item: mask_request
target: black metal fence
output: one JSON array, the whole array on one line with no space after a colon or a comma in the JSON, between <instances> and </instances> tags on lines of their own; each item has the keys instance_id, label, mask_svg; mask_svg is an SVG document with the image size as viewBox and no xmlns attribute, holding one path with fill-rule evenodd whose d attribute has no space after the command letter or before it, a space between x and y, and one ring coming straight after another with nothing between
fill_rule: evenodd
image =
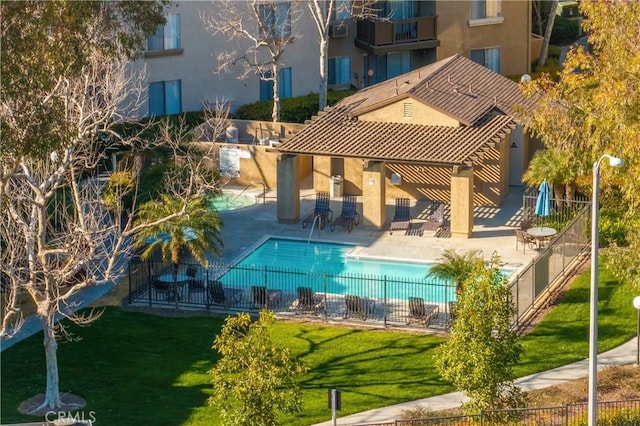
<instances>
[{"instance_id":1,"label":"black metal fence","mask_svg":"<svg viewBox=\"0 0 640 426\"><path fill-rule=\"evenodd\" d=\"M539 192L537 188L528 188L523 195L523 221L530 223L533 226L551 226L557 229L561 229L579 213L586 206L590 205L590 199L582 194L577 194L571 199L557 199L552 191L550 195L550 216L542 217L535 215L536 206Z\"/></svg>"},{"instance_id":2,"label":"black metal fence","mask_svg":"<svg viewBox=\"0 0 640 426\"><path fill-rule=\"evenodd\" d=\"M256 311L265 306L279 314L309 315L327 321L357 319L387 326L423 325L428 327L447 329L451 322L451 302L455 301L455 290L448 282L429 277L422 279L401 279L391 276L383 276L348 274L339 275L273 267L256 267L219 264L204 268L198 265L181 264L174 278L170 265L154 260L142 262L133 259L130 264L129 281L130 288L129 303L221 311ZM590 246L589 220L590 204L584 200L570 202L553 200L554 205L567 206L557 213L554 220L563 221L560 230L538 253L532 262L514 277L510 278L510 288L516 311L512 322L516 326L524 323L534 310L536 304L549 290L550 284L568 273L577 260L583 257ZM523 201L525 207L535 203L536 193L529 193ZM422 300L418 305L408 303L411 298ZM301 296L301 289L306 289L312 297ZM195 271L191 276L186 273L188 268Z\"/></svg>"},{"instance_id":3,"label":"black metal fence","mask_svg":"<svg viewBox=\"0 0 640 426\"><path fill-rule=\"evenodd\" d=\"M487 410L475 415L452 416L415 419L395 420L391 422L365 423L359 424L363 426L427 426L436 425L445 426L478 425L566 426L586 426L588 422L588 409L587 402L550 407L497 410ZM598 402L598 411L597 425L602 426L640 426L640 399Z\"/></svg>"},{"instance_id":4,"label":"black metal fence","mask_svg":"<svg viewBox=\"0 0 640 426\"><path fill-rule=\"evenodd\" d=\"M198 265L181 264L176 274L167 263L152 260L141 262L134 259L130 264L129 279L129 303L161 307L174 307L223 311L255 311L265 306L280 315L309 315L325 321L337 321L354 319L391 327L411 325L421 327L447 328L450 321L450 302L455 301L455 288L446 281L426 277L422 279L399 279L394 277L352 274L338 274L305 272L300 270L271 267L231 266L219 264L204 268Z\"/></svg>"}]
</instances>

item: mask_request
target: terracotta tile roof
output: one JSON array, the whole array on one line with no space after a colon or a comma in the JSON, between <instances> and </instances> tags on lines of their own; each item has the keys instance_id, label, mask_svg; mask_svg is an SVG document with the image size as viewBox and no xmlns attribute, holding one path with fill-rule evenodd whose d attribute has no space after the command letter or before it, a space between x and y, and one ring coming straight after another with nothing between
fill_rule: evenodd
<instances>
[{"instance_id":1,"label":"terracotta tile roof","mask_svg":"<svg viewBox=\"0 0 640 426\"><path fill-rule=\"evenodd\" d=\"M357 114L377 108L402 97L410 96L458 120L467 126L472 124L494 108L507 115L515 116L514 105L521 105L526 108L531 106L532 101L524 98L517 83L480 65L461 55L458 54L386 81L366 88L353 95L342 100L341 103L352 104L358 103L359 107L353 113Z\"/></svg>"},{"instance_id":2,"label":"terracotta tile roof","mask_svg":"<svg viewBox=\"0 0 640 426\"><path fill-rule=\"evenodd\" d=\"M499 142L516 125L510 116L498 115L487 118L480 126L458 127L436 126L396 123L383 123L364 121L351 121L349 118L350 106L337 106L278 147L280 152L293 154L364 158L374 160L437 164L469 165L479 157L492 144Z\"/></svg>"},{"instance_id":3,"label":"terracotta tile roof","mask_svg":"<svg viewBox=\"0 0 640 426\"><path fill-rule=\"evenodd\" d=\"M440 164L472 164L492 143L499 142L515 125L513 105L520 104L527 108L533 101L525 101L518 84L460 55L455 55L449 58L364 89L344 99L334 107L321 112L309 122L305 128L281 144L277 150L284 153L311 155L328 155L340 157L355 157L376 160ZM458 127L444 126L431 126L401 123L358 121L357 116L407 97L415 99L454 118L462 124Z\"/></svg>"}]
</instances>

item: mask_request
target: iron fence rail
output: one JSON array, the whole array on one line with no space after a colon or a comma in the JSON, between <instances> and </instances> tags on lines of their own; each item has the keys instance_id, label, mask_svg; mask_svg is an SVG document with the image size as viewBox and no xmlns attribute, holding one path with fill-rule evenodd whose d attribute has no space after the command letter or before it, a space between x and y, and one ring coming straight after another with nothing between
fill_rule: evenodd
<instances>
[{"instance_id":1,"label":"iron fence rail","mask_svg":"<svg viewBox=\"0 0 640 426\"><path fill-rule=\"evenodd\" d=\"M474 415L447 416L415 419L400 419L389 422L361 423L358 426L428 426L435 425L444 426L483 425L490 426L494 425L541 426L586 426L588 422L587 414L588 410L586 401L579 403L572 403L560 406L495 410L486 410ZM623 400L598 402L598 425L625 426L640 426L640 399Z\"/></svg>"},{"instance_id":2,"label":"iron fence rail","mask_svg":"<svg viewBox=\"0 0 640 426\"><path fill-rule=\"evenodd\" d=\"M568 274L574 264L586 255L590 246L590 205L586 204L581 208L560 232L541 249L531 263L524 268L510 283L512 298L516 308L516 313L513 323L518 326L531 314L537 303L550 289L550 284Z\"/></svg>"},{"instance_id":3,"label":"iron fence rail","mask_svg":"<svg viewBox=\"0 0 640 426\"><path fill-rule=\"evenodd\" d=\"M129 303L143 303L153 306L177 307L221 311L256 311L264 306L280 314L310 315L325 321L362 320L378 325L400 327L423 325L432 328L447 329L451 322L451 303L455 301L455 289L448 282L431 277L420 279L400 279L390 276L347 274L336 275L324 272L312 272L276 267L258 267L216 264L203 268L198 265L180 264L180 271L184 272L189 266L196 269L196 275L185 280L182 272L180 281L164 283L172 288L154 288L154 280L172 271L170 265L156 260L142 262L134 258L130 263L129 280ZM573 217L538 253L531 263L509 281L515 312L512 322L515 327L521 324L534 312L537 303L549 290L550 284L566 275L578 259L582 258L590 246L589 205L581 203L581 209L572 213ZM422 319L412 315L409 298L421 298L426 305L436 305L435 314ZM301 305L298 292L301 287L307 288L323 301L311 309ZM210 286L219 280L225 290L220 297L211 297ZM263 302L254 295L253 287L263 287L269 297ZM355 307L348 305L346 295L360 298Z\"/></svg>"}]
</instances>

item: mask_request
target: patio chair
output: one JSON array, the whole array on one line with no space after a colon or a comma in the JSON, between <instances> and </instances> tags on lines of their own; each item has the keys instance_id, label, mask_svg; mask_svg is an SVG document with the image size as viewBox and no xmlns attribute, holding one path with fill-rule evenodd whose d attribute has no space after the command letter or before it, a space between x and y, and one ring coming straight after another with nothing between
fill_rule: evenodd
<instances>
[{"instance_id":1,"label":"patio chair","mask_svg":"<svg viewBox=\"0 0 640 426\"><path fill-rule=\"evenodd\" d=\"M158 280L155 276L152 279L152 287L154 290L156 300L159 300L160 296L163 296L164 300L169 300L171 296L172 290L171 285L169 282Z\"/></svg>"},{"instance_id":2,"label":"patio chair","mask_svg":"<svg viewBox=\"0 0 640 426\"><path fill-rule=\"evenodd\" d=\"M192 266L188 266L186 270L186 275L190 277L191 278L195 278L197 274L197 270L196 268Z\"/></svg>"},{"instance_id":3,"label":"patio chair","mask_svg":"<svg viewBox=\"0 0 640 426\"><path fill-rule=\"evenodd\" d=\"M217 280L208 282L207 289L207 304L230 306L238 302L242 293L242 289L223 287L222 282Z\"/></svg>"},{"instance_id":4,"label":"patio chair","mask_svg":"<svg viewBox=\"0 0 640 426\"><path fill-rule=\"evenodd\" d=\"M394 216L391 222L389 230L390 234L397 230L403 230L406 232L410 227L412 218L410 214L410 200L407 198L397 198L395 201L395 211Z\"/></svg>"},{"instance_id":5,"label":"patio chair","mask_svg":"<svg viewBox=\"0 0 640 426\"><path fill-rule=\"evenodd\" d=\"M336 226L341 226L346 228L350 233L354 226L359 224L359 215L356 208L356 195L343 195L342 208L340 216L333 221L330 226L332 232L334 231Z\"/></svg>"},{"instance_id":6,"label":"patio chair","mask_svg":"<svg viewBox=\"0 0 640 426\"><path fill-rule=\"evenodd\" d=\"M269 290L264 286L252 286L253 303L255 308L263 308L268 309L273 306L274 307L278 306L282 298L282 291L278 290Z\"/></svg>"},{"instance_id":7,"label":"patio chair","mask_svg":"<svg viewBox=\"0 0 640 426\"><path fill-rule=\"evenodd\" d=\"M345 295L345 302L346 308L344 318L349 318L353 316L363 318L361 319L365 320L374 313L375 305L375 301L372 299L364 298L354 295Z\"/></svg>"},{"instance_id":8,"label":"patio chair","mask_svg":"<svg viewBox=\"0 0 640 426\"><path fill-rule=\"evenodd\" d=\"M298 299L296 308L300 312L313 312L315 315L320 310L324 308L324 296L321 294L315 294L311 287L298 287L297 289Z\"/></svg>"},{"instance_id":9,"label":"patio chair","mask_svg":"<svg viewBox=\"0 0 640 426\"><path fill-rule=\"evenodd\" d=\"M409 313L407 317L407 324L413 321L419 321L424 323L425 327L429 325L431 320L438 314L439 310L439 306L434 304L425 304L424 298L416 297L409 297Z\"/></svg>"},{"instance_id":10,"label":"patio chair","mask_svg":"<svg viewBox=\"0 0 640 426\"><path fill-rule=\"evenodd\" d=\"M527 254L526 253L526 247L528 244L530 248L536 248L536 240L524 231L520 229L515 229L516 239L516 252L518 249L519 244L523 244L523 253Z\"/></svg>"},{"instance_id":11,"label":"patio chair","mask_svg":"<svg viewBox=\"0 0 640 426\"><path fill-rule=\"evenodd\" d=\"M424 231L436 232L441 228L444 222L444 207L445 207L443 203L438 203L434 211L433 211L422 225L420 229L420 236L422 236Z\"/></svg>"},{"instance_id":12,"label":"patio chair","mask_svg":"<svg viewBox=\"0 0 640 426\"><path fill-rule=\"evenodd\" d=\"M302 222L302 227L305 228L309 224L314 222L318 217L319 224L319 228L323 229L326 224L332 221L333 217L333 213L330 207L330 197L328 193L324 192L318 192L316 195L316 200L315 204L314 211L308 215Z\"/></svg>"},{"instance_id":13,"label":"patio chair","mask_svg":"<svg viewBox=\"0 0 640 426\"><path fill-rule=\"evenodd\" d=\"M204 301L204 295L206 291L206 287L204 281L202 280L198 280L194 279L188 281L188 288L187 286L188 292L188 302L191 302L192 296L192 294L202 294L203 296L200 300Z\"/></svg>"}]
</instances>

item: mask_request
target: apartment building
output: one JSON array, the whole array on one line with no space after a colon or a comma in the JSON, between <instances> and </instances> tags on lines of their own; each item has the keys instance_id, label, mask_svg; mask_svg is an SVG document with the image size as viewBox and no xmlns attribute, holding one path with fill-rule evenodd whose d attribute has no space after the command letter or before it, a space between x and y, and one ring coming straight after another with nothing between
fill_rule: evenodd
<instances>
[{"instance_id":1,"label":"apartment building","mask_svg":"<svg viewBox=\"0 0 640 426\"><path fill-rule=\"evenodd\" d=\"M530 71L531 46L531 2L520 0L412 0L379 1L375 8L380 19L353 20L349 12L351 0L336 0L335 22L330 29L328 79L330 88L367 87L459 53L503 75L520 75ZM146 69L147 102L139 112L140 116L168 114L199 110L218 101L228 101L232 111L244 104L271 98L272 85L255 74L239 81L240 65L229 68L228 72L215 73L218 52L233 50L236 45L220 35L214 36L205 29L201 17L202 13L214 13L220 3L177 0L167 11L167 22L148 42L148 48L144 58L134 63L133 69ZM300 96L319 91L319 58L318 35L306 4L283 1L277 20L291 19L293 7L299 7L299 18L290 23L290 32L297 40L286 48L280 62L281 68L279 93L281 98Z\"/></svg>"}]
</instances>

